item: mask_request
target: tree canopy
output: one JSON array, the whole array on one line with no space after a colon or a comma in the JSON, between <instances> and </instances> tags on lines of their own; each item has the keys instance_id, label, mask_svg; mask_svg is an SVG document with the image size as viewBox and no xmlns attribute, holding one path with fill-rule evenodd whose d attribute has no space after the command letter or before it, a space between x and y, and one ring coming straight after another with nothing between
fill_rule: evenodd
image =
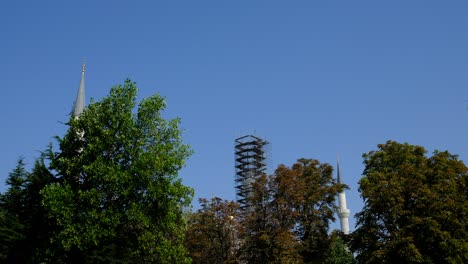
<instances>
[{"instance_id":1,"label":"tree canopy","mask_svg":"<svg viewBox=\"0 0 468 264\"><path fill-rule=\"evenodd\" d=\"M183 143L178 119L166 119L161 115L166 106L163 96L155 95L144 99L136 106L137 90L136 84L126 79L123 85L112 87L109 95L100 101L92 102L79 117L70 117L69 128L65 136L57 137L59 145L58 150L48 149L35 164L32 172L27 172L22 158L8 178L9 189L0 198L0 228L2 232L0 239L0 261L10 263L189 263L190 259L184 245L186 226L183 208L190 205L194 190L182 184L178 172L192 152L189 146Z\"/></svg>"},{"instance_id":2,"label":"tree canopy","mask_svg":"<svg viewBox=\"0 0 468 264\"><path fill-rule=\"evenodd\" d=\"M328 250L326 256L324 263L327 264L353 264L357 263L354 257L347 244L340 235L341 234L334 230L330 236L330 245Z\"/></svg>"},{"instance_id":3,"label":"tree canopy","mask_svg":"<svg viewBox=\"0 0 468 264\"><path fill-rule=\"evenodd\" d=\"M49 172L44 163L44 156L41 156L36 162L31 173L25 169L26 165L22 157L20 158L16 167L9 176L6 182L9 186L8 190L0 196L0 224L1 234L0 243L2 244L1 248L0 259L2 263L36 263L44 257L45 250L50 244L50 233L54 226L48 218L47 213L41 203L42 198L39 192L42 188L54 180L53 175Z\"/></svg>"},{"instance_id":4,"label":"tree canopy","mask_svg":"<svg viewBox=\"0 0 468 264\"><path fill-rule=\"evenodd\" d=\"M314 159L299 159L291 166L279 165L273 174L260 176L251 183L247 206L243 209L238 203L217 198L200 199L200 209L195 212L187 212L194 191L183 184L177 174L193 151L182 140L179 118L165 119L163 115L166 105L163 97L157 94L144 99L137 106L137 86L128 79L123 84L112 87L108 96L89 105L80 116L69 118L67 134L58 138L58 148L49 147L36 161L29 172L22 157L7 178L8 191L0 195L0 263L191 263L316 263L377 263L468 263L468 168L457 156L445 151L434 151L430 157L424 147L390 141L363 155L365 169L359 183L359 190L365 206L356 216L357 222L356 230L349 236L337 232L329 233L330 223L335 220L337 194L347 187L334 181L332 166Z\"/></svg>"},{"instance_id":5,"label":"tree canopy","mask_svg":"<svg viewBox=\"0 0 468 264\"><path fill-rule=\"evenodd\" d=\"M356 252L358 260L362 263L468 263L468 233L467 229L468 217L468 170L464 163L456 156L446 151L435 151L431 157L426 157L426 151L423 147L407 144L403 144L393 141L378 145L378 150L369 152L363 155L365 168L360 184L359 190L364 201L364 209L357 214L357 228L353 235L353 248Z\"/></svg>"},{"instance_id":6,"label":"tree canopy","mask_svg":"<svg viewBox=\"0 0 468 264\"><path fill-rule=\"evenodd\" d=\"M210 201L201 200L201 208L190 216L189 226L188 245L195 263L322 263L325 259L330 243L330 238L328 233L330 221L334 221L336 195L346 186L335 182L332 176L332 167L328 164L311 159L299 159L293 166L280 165L272 175L262 175L252 184L251 195L247 198L249 206L243 209L239 209L239 204L215 198Z\"/></svg>"},{"instance_id":7,"label":"tree canopy","mask_svg":"<svg viewBox=\"0 0 468 264\"><path fill-rule=\"evenodd\" d=\"M238 263L238 243L239 233L241 229L240 222L240 207L238 203L231 201L223 200L217 197L215 197L210 200L204 199L199 200L201 208L195 213L189 214L188 219L188 228L186 240L186 244L192 259L192 263Z\"/></svg>"},{"instance_id":8,"label":"tree canopy","mask_svg":"<svg viewBox=\"0 0 468 264\"><path fill-rule=\"evenodd\" d=\"M47 186L42 190L44 205L60 227L53 237L63 247L67 263L78 258L82 262L106 262L119 260L128 263L184 263L189 261L183 244L185 228L185 223L182 213L182 208L190 204L193 191L182 184L177 174L191 153L190 148L182 142L178 119L166 120L161 115L166 105L163 98L157 95L146 98L139 103L137 111L133 112L136 105L137 89L136 84L127 79L124 84L112 87L109 96L98 102L91 103L79 117L70 119L70 129L64 137L59 139L60 150L51 156L51 168L57 172L57 182Z\"/></svg>"}]
</instances>

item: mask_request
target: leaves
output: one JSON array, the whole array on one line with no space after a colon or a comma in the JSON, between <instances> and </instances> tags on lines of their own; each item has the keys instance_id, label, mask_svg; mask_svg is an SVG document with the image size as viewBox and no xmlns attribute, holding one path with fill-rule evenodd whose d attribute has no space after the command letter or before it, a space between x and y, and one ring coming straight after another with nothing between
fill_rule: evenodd
<instances>
[{"instance_id":1,"label":"leaves","mask_svg":"<svg viewBox=\"0 0 468 264\"><path fill-rule=\"evenodd\" d=\"M327 164L323 164L316 160L306 159L300 159L291 167L280 164L273 175L263 175L259 177L252 183L251 196L247 198L249 206L243 210L239 210L239 204L214 198L209 201L204 199L200 199L201 209L189 216L189 224L187 244L194 263L318 263L323 261L329 244L329 222L334 220L335 205L334 204L336 196L345 186L334 182L332 175L332 167Z\"/></svg>"},{"instance_id":2,"label":"leaves","mask_svg":"<svg viewBox=\"0 0 468 264\"><path fill-rule=\"evenodd\" d=\"M334 231L331 235L331 239L330 246L326 255L325 262L327 264L352 264L356 263L356 262L354 258L348 247L340 236L335 232Z\"/></svg>"},{"instance_id":3,"label":"leaves","mask_svg":"<svg viewBox=\"0 0 468 264\"><path fill-rule=\"evenodd\" d=\"M163 97L156 95L144 99L135 111L137 91L136 84L126 79L124 84L113 87L108 97L93 103L76 119L70 119L70 130L60 141L60 151L52 155L51 167L57 171L58 182L45 188L42 192L44 196L44 204L61 229L54 237L69 254L91 260L98 257L105 250L108 255L107 262L116 259L125 259L131 262L183 263L188 261L183 245L185 224L181 208L190 204L193 190L183 185L176 175L192 152L182 141L179 127L180 119L165 120L161 114L166 106Z\"/></svg>"},{"instance_id":4,"label":"leaves","mask_svg":"<svg viewBox=\"0 0 468 264\"><path fill-rule=\"evenodd\" d=\"M467 224L467 201L466 184L468 176L468 168L451 153L435 151L432 157L425 157L426 151L423 147L389 141L387 143L378 145L379 149L363 155L365 168L359 189L364 200L365 205L362 211L357 214L357 228L353 235L353 248L357 251L359 261L366 263L393 263L397 262L414 263L460 263L468 261Z\"/></svg>"},{"instance_id":5,"label":"leaves","mask_svg":"<svg viewBox=\"0 0 468 264\"><path fill-rule=\"evenodd\" d=\"M237 263L237 253L239 242L239 237L241 228L240 223L240 208L239 204L231 201L225 201L215 196L212 200L200 199L200 204L201 208L196 212L188 215L188 222L189 224L187 234L186 244L189 250L193 263Z\"/></svg>"}]
</instances>

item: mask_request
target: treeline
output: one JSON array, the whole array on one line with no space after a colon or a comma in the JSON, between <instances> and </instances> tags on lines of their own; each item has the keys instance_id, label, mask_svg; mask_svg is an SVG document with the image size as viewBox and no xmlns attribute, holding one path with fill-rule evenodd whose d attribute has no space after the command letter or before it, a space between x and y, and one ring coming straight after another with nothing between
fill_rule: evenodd
<instances>
[{"instance_id":1,"label":"treeline","mask_svg":"<svg viewBox=\"0 0 468 264\"><path fill-rule=\"evenodd\" d=\"M190 205L194 190L183 185L177 175L191 152L190 148L182 142L178 119L167 120L162 117L162 112L166 107L163 97L156 95L143 99L136 108L137 89L136 84L128 80L123 84L112 88L108 97L93 103L77 118L70 118L68 131L63 138L58 138L58 151L48 149L38 161L31 173L25 170L24 162L20 159L16 168L9 176L7 182L9 188L0 198L1 212L0 263L191 263L184 242L186 223L182 209Z\"/></svg>"},{"instance_id":2,"label":"treeline","mask_svg":"<svg viewBox=\"0 0 468 264\"><path fill-rule=\"evenodd\" d=\"M336 231L330 233L329 223L334 220L336 194L346 187L332 181L332 167L315 160L301 159L290 167L280 165L272 175L259 178L253 185L250 210L241 210L238 203L217 198L200 200L201 208L190 216L187 243L193 263L383 263L468 263L468 169L458 157L446 151L436 151L429 158L424 147L390 141L379 145L377 150L363 154L365 168L359 183L359 191L364 201L364 208L356 214L357 225L355 231L348 236Z\"/></svg>"},{"instance_id":3,"label":"treeline","mask_svg":"<svg viewBox=\"0 0 468 264\"><path fill-rule=\"evenodd\" d=\"M136 103L137 91L136 84L128 80L123 84L112 88L109 95L100 101L91 103L79 118L69 120L69 129L65 136L58 138L58 150L48 147L28 172L24 160L20 158L16 167L7 178L8 189L0 197L0 263L281 263L468 263L468 169L458 157L446 151L436 151L429 157L423 147L390 141L363 155L365 168L358 187L365 207L356 214L357 226L352 234L346 235L330 230L330 223L335 220L337 194L347 186L334 182L332 166L313 159L300 159L292 166L280 165L272 175L263 175L254 182L247 207L242 209L238 203L217 198L200 200L200 209L193 212L189 210L194 191L181 183L178 173L191 153L190 147L182 142L179 119L165 120L162 115L166 105L163 97L155 95Z\"/></svg>"},{"instance_id":4,"label":"treeline","mask_svg":"<svg viewBox=\"0 0 468 264\"><path fill-rule=\"evenodd\" d=\"M333 168L328 164L321 164L318 160L301 159L290 167L282 165L278 167L273 175L268 176L264 175L256 180L252 186L251 195L245 208L241 208L238 203L217 198L200 200L201 208L196 212L189 215L188 220L187 244L193 263L335 263L339 259L343 261L338 263L355 263L352 254L347 250L339 234L335 232L329 235L329 225L333 220L336 212L335 197L346 186L335 183L332 176Z\"/></svg>"}]
</instances>

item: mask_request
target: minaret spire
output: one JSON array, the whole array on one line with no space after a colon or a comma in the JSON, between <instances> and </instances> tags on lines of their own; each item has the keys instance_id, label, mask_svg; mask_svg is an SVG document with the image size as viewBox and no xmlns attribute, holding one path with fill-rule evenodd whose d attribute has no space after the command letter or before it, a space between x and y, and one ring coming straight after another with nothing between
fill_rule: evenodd
<instances>
[{"instance_id":1,"label":"minaret spire","mask_svg":"<svg viewBox=\"0 0 468 264\"><path fill-rule=\"evenodd\" d=\"M82 67L81 78L79 87L73 109L72 114L74 118L77 118L83 111L85 107L85 82L84 78L85 74L85 64L83 61Z\"/></svg>"},{"instance_id":2,"label":"minaret spire","mask_svg":"<svg viewBox=\"0 0 468 264\"><path fill-rule=\"evenodd\" d=\"M339 162L339 156L337 156L337 183L339 184L343 184L341 176L341 174Z\"/></svg>"},{"instance_id":3,"label":"minaret spire","mask_svg":"<svg viewBox=\"0 0 468 264\"><path fill-rule=\"evenodd\" d=\"M345 191L344 190L338 194L338 198L339 198L338 202L339 204L338 215L340 219L341 229L341 231L345 234L349 234L349 220L350 210L347 208ZM343 181L341 175L339 160L338 156L337 158L337 180L338 184L343 184Z\"/></svg>"}]
</instances>

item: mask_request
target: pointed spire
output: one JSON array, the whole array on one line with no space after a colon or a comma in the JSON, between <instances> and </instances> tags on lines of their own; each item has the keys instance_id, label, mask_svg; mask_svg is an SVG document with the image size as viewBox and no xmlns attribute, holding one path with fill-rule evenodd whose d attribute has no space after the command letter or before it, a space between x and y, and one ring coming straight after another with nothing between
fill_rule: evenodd
<instances>
[{"instance_id":1,"label":"pointed spire","mask_svg":"<svg viewBox=\"0 0 468 264\"><path fill-rule=\"evenodd\" d=\"M72 113L73 117L77 118L83 111L85 107L85 82L84 78L85 70L85 63L83 63L82 66L81 78L79 87L73 109Z\"/></svg>"},{"instance_id":2,"label":"pointed spire","mask_svg":"<svg viewBox=\"0 0 468 264\"><path fill-rule=\"evenodd\" d=\"M341 231L345 234L349 234L349 221L348 219L350 214L350 210L347 208L345 191L343 188L343 191L338 194L338 215L340 219L341 229ZM343 181L341 175L339 160L339 156L337 154L337 183L339 184L343 184Z\"/></svg>"},{"instance_id":3,"label":"pointed spire","mask_svg":"<svg viewBox=\"0 0 468 264\"><path fill-rule=\"evenodd\" d=\"M339 161L339 157L337 154L337 183L342 184L343 184L343 182L341 176L340 166Z\"/></svg>"}]
</instances>

